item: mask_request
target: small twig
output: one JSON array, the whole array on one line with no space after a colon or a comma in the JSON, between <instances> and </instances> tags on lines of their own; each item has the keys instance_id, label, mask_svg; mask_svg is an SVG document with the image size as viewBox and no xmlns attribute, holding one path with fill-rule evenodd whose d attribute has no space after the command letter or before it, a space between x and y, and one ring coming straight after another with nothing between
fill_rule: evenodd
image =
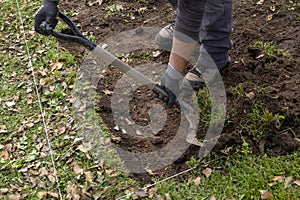
<instances>
[{"instance_id":1,"label":"small twig","mask_svg":"<svg viewBox=\"0 0 300 200\"><path fill-rule=\"evenodd\" d=\"M149 185L142 188L142 190L145 190L152 187L157 185L161 183L169 180L184 174L193 170L197 168L198 167L194 167L179 173L169 177L162 180ZM118 198L115 200L122 200L122 199L130 196L134 193L132 192L128 194Z\"/></svg>"},{"instance_id":2,"label":"small twig","mask_svg":"<svg viewBox=\"0 0 300 200\"><path fill-rule=\"evenodd\" d=\"M201 165L199 165L197 166L196 166L192 168L190 168L182 172L181 172L169 177L162 180L149 185L142 188L141 190L145 191L145 190L157 185L166 181L170 180L179 176L187 173L193 170L198 168ZM134 195L134 192L130 192L130 193L120 197L115 200L121 200L132 195L133 193ZM225 156L223 156L218 158L217 158L204 163L201 164L207 165L215 161L219 160ZM198 163L200 164L200 162Z\"/></svg>"}]
</instances>

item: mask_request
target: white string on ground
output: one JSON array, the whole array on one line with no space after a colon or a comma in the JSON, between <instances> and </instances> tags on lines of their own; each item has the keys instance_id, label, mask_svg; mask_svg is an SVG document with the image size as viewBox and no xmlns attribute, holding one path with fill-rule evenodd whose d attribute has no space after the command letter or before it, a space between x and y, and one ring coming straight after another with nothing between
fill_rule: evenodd
<instances>
[{"instance_id":1,"label":"white string on ground","mask_svg":"<svg viewBox=\"0 0 300 200\"><path fill-rule=\"evenodd\" d=\"M189 172L195 169L197 167L192 167L194 168L190 168L186 170L171 176L166 178L162 180L146 186L141 189L142 190L144 191L148 189L149 188L153 187L159 184L174 178ZM133 194L135 193L133 192L131 192L127 194L116 199L117 200L121 200L125 198L129 197Z\"/></svg>"},{"instance_id":2,"label":"white string on ground","mask_svg":"<svg viewBox=\"0 0 300 200\"><path fill-rule=\"evenodd\" d=\"M17 7L20 20L20 31L23 36L25 42L27 57L29 63L28 64L30 68L32 75L34 83L36 93L38 100L40 111L42 115L43 126L46 137L47 142L50 154L52 165L54 170L54 174L60 199L62 200L62 195L60 189L59 178L58 180L57 172L54 159L54 155L51 146L51 141L50 143L49 135L47 129L45 117L45 112L42 105L40 95L38 90L37 81L32 63L32 58L31 58L27 40L26 34L24 26L23 19L19 5L19 4L18 0L16 0Z\"/></svg>"}]
</instances>

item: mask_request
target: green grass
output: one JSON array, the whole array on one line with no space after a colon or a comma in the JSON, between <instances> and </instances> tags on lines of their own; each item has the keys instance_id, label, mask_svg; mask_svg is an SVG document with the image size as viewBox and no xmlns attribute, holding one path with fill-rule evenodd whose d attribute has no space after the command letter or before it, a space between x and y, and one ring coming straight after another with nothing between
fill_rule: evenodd
<instances>
[{"instance_id":1,"label":"green grass","mask_svg":"<svg viewBox=\"0 0 300 200\"><path fill-rule=\"evenodd\" d=\"M281 120L283 120L285 117L281 115L275 114L274 114L270 111L268 109L265 105L261 103L257 103L252 106L252 110L251 111L248 115L248 117L246 117L241 121L241 125L246 132L250 135L252 135L255 140L258 141L265 135L266 135L269 130L271 126L271 124L279 124Z\"/></svg>"},{"instance_id":2,"label":"green grass","mask_svg":"<svg viewBox=\"0 0 300 200\"><path fill-rule=\"evenodd\" d=\"M205 89L199 91L197 95L198 105L200 117L201 121L206 125L206 129L209 126L211 118L211 100L210 96L209 91L206 87Z\"/></svg>"},{"instance_id":3,"label":"green grass","mask_svg":"<svg viewBox=\"0 0 300 200\"><path fill-rule=\"evenodd\" d=\"M284 179L291 176L295 179L299 179L300 156L296 154L283 157L269 157L248 155L246 156L237 154L230 156L221 162L215 161L210 167L212 167L213 171L212 175L207 178L200 172L207 166L201 166L193 171L192 175L186 178L185 182L181 181L169 181L159 184L158 189L158 193L163 197L166 193L170 195L172 199L210 199L211 196L215 196L218 199L227 199L231 198L238 199L260 199L260 190L267 190L274 195L275 199L300 199L300 188L294 184L291 183L287 188L284 188L284 181L276 183L274 186L269 186L275 176L282 176ZM197 186L193 181L198 177L200 177L201 183ZM221 172L225 167L227 171L225 176Z\"/></svg>"},{"instance_id":4,"label":"green grass","mask_svg":"<svg viewBox=\"0 0 300 200\"><path fill-rule=\"evenodd\" d=\"M26 199L53 199L53 195L58 195L50 155L34 85L26 54L26 49L23 37L20 31L20 24L15 1L3 0L1 4L2 17L0 19L1 50L0 59L0 127L6 127L7 131L0 132L0 199L9 199L9 195L20 195ZM114 171L111 166L115 163L110 153L105 159L113 162L102 164L103 154L94 156L90 153L84 153L79 147L83 144L79 138L79 130L86 128L91 124L77 124L72 113L72 94L79 65L75 60L75 56L61 48L54 38L41 36L33 32L33 16L42 1L31 1L19 0L25 27L30 53L37 79L38 89L45 114L46 125L51 144L61 192L64 199L70 199L70 190L74 189L79 194L92 187L94 197L101 199L111 199L130 191L130 187L137 188L141 185L121 171ZM174 199L209 199L213 194L218 199L225 199L231 197L238 199L260 199L259 190L267 190L273 194L276 199L300 199L299 185L291 184L288 188L284 188L284 181L271 187L268 185L275 176L291 177L295 180L300 179L300 153L279 157L253 156L245 147L243 151L227 157L216 155L205 160L213 171L209 178L205 178L200 172L206 167L194 161L188 164L198 167L183 180L175 179L158 184L151 189L157 188L157 193L163 197L167 193ZM86 113L91 120L94 130L89 136L109 135L109 131L93 113ZM207 94L203 91L201 113L204 117L204 123L209 122L210 101L203 101ZM85 173L90 173L92 177L92 184L86 174L79 175L75 173L74 166L75 161ZM254 121L245 124L257 123L267 112L254 113ZM62 68L51 71L50 65L55 62L62 63ZM197 186L192 182L197 176L201 177L201 183ZM236 94L243 93L242 89L237 89ZM226 175L222 174L220 169L226 169ZM14 101L14 105L6 104ZM5 188L8 192L3 192Z\"/></svg>"},{"instance_id":5,"label":"green grass","mask_svg":"<svg viewBox=\"0 0 300 200\"><path fill-rule=\"evenodd\" d=\"M275 58L279 56L289 57L291 56L289 52L286 50L281 49L277 47L274 43L275 42L270 42L256 41L254 45L253 46L262 50L262 53L267 55L268 56L272 58Z\"/></svg>"}]
</instances>

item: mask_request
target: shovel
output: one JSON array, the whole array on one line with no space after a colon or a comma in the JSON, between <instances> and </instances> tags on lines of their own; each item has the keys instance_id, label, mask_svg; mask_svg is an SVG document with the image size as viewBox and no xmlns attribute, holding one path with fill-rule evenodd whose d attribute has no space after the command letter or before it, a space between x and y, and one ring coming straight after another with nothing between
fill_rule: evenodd
<instances>
[{"instance_id":1,"label":"shovel","mask_svg":"<svg viewBox=\"0 0 300 200\"><path fill-rule=\"evenodd\" d=\"M99 47L93 42L86 38L80 31L73 21L63 13L59 11L58 16L61 20L67 24L72 31L73 35L53 31L49 31L51 35L59 39L74 42L84 47L93 52L96 56L109 63L128 75L132 79L144 85L149 89L156 93L161 95L167 98L168 94L161 88L162 87L141 73L139 71L135 70L112 54L104 49ZM188 103L177 98L175 103L183 109L185 116L189 122L191 131L187 135L186 141L191 144L199 146L204 145L196 139L196 134L198 127L198 122L199 116L198 112L191 107Z\"/></svg>"}]
</instances>

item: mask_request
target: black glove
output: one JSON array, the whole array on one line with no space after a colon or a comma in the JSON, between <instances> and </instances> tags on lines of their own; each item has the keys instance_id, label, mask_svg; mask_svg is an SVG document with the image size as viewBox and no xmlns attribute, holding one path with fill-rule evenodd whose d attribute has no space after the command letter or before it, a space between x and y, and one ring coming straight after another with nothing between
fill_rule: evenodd
<instances>
[{"instance_id":1,"label":"black glove","mask_svg":"<svg viewBox=\"0 0 300 200\"><path fill-rule=\"evenodd\" d=\"M36 14L34 19L35 21L34 27L36 32L37 32L44 35L49 35L49 31L52 31L55 27L58 21L56 18L58 13L58 7L57 9L58 1L59 0L45 0L44 3L39 9Z\"/></svg>"},{"instance_id":2,"label":"black glove","mask_svg":"<svg viewBox=\"0 0 300 200\"><path fill-rule=\"evenodd\" d=\"M179 81L182 76L180 72L176 71L169 63L169 65L163 76L161 80L161 88L165 90L168 95L168 98L164 101L166 102L168 107L170 108L175 104L177 97L179 93ZM160 98L162 99L161 96Z\"/></svg>"}]
</instances>

